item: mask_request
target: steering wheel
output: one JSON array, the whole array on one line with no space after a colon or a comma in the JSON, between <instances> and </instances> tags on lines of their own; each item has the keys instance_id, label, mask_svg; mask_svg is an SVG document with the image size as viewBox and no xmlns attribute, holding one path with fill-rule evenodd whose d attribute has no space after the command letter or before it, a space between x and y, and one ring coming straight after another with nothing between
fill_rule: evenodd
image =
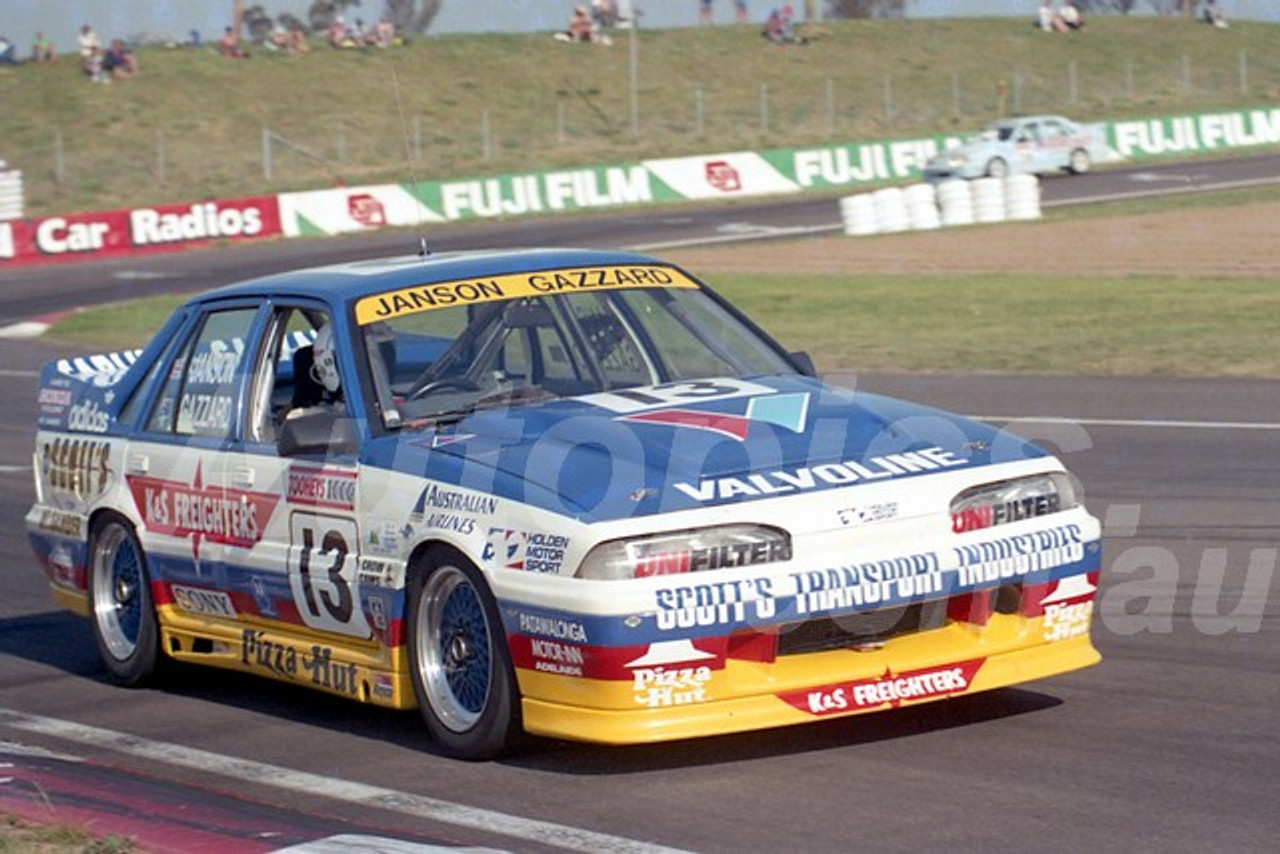
<instances>
[{"instance_id":1,"label":"steering wheel","mask_svg":"<svg viewBox=\"0 0 1280 854\"><path fill-rule=\"evenodd\" d=\"M463 391L479 391L481 387L473 381L464 377L450 377L434 380L421 387L410 392L408 399L418 399L444 389L453 389Z\"/></svg>"}]
</instances>

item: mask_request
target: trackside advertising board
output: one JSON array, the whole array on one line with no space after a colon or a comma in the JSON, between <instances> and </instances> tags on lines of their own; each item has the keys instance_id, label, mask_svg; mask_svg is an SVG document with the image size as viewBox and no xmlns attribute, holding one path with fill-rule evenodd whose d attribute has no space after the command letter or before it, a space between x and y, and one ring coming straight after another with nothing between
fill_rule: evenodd
<instances>
[{"instance_id":1,"label":"trackside advertising board","mask_svg":"<svg viewBox=\"0 0 1280 854\"><path fill-rule=\"evenodd\" d=\"M433 223L615 208L640 205L852 189L919 178L921 165L931 156L965 139L961 136L937 135L924 137L769 150L725 152L612 165L407 184L336 188L266 197L0 222L0 266L114 256L204 246L214 241L328 235L393 227L417 227ZM1105 136L1112 160L1143 160L1280 144L1280 107L1256 108L1108 122L1089 126Z\"/></svg>"},{"instance_id":2,"label":"trackside advertising board","mask_svg":"<svg viewBox=\"0 0 1280 854\"><path fill-rule=\"evenodd\" d=\"M0 265L108 258L205 246L220 240L243 240L278 236L282 233L277 199L273 196L148 207L0 222Z\"/></svg>"}]
</instances>

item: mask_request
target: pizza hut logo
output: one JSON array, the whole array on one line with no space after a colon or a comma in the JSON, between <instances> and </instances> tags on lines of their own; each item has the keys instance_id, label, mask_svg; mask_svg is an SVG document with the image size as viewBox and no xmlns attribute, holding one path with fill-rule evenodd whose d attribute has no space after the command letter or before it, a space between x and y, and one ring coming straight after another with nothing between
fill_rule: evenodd
<instances>
[{"instance_id":1,"label":"pizza hut logo","mask_svg":"<svg viewBox=\"0 0 1280 854\"><path fill-rule=\"evenodd\" d=\"M384 206L377 198L368 194L355 194L348 197L348 212L353 221L367 227L379 227L388 224Z\"/></svg>"},{"instance_id":2,"label":"pizza hut logo","mask_svg":"<svg viewBox=\"0 0 1280 854\"><path fill-rule=\"evenodd\" d=\"M728 162L723 160L709 161L705 164L705 172L708 183L716 189L727 193L742 190L742 184L740 174L737 169Z\"/></svg>"}]
</instances>

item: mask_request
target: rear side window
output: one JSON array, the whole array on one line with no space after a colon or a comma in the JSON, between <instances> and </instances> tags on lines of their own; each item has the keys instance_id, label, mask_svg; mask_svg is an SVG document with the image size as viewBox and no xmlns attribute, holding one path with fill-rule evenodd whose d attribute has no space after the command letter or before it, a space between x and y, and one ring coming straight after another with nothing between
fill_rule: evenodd
<instances>
[{"instance_id":1,"label":"rear side window","mask_svg":"<svg viewBox=\"0 0 1280 854\"><path fill-rule=\"evenodd\" d=\"M243 367L246 344L257 313L257 308L244 308L210 313L199 329L173 362L163 390L157 400L147 424L147 431L213 438L226 438L232 434L238 412L240 392L244 379Z\"/></svg>"}]
</instances>

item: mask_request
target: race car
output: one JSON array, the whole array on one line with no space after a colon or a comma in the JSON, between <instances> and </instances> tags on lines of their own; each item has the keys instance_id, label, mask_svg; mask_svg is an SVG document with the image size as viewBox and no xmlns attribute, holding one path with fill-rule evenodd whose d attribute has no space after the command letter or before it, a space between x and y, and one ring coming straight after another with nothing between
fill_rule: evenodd
<instances>
[{"instance_id":1,"label":"race car","mask_svg":"<svg viewBox=\"0 0 1280 854\"><path fill-rule=\"evenodd\" d=\"M952 178L1004 177L1020 173L1046 174L1065 170L1075 174L1088 172L1094 162L1104 162L1112 157L1102 125L1082 125L1060 116L1047 115L1003 119L987 125L970 141L950 148L927 161L922 173L927 181L939 181Z\"/></svg>"},{"instance_id":2,"label":"race car","mask_svg":"<svg viewBox=\"0 0 1280 854\"><path fill-rule=\"evenodd\" d=\"M1100 529L1059 460L1010 433L926 407L824 384L807 355L787 351L689 272L651 256L611 251L530 250L372 260L263 277L192 298L142 351L52 361L41 371L30 540L58 601L89 619L106 671L123 686L144 685L178 661L242 671L385 707L418 710L443 753L474 759L494 757L524 734L615 744L663 741L801 723L956 697L1070 671L1100 660L1088 636L1100 562Z\"/></svg>"}]
</instances>

